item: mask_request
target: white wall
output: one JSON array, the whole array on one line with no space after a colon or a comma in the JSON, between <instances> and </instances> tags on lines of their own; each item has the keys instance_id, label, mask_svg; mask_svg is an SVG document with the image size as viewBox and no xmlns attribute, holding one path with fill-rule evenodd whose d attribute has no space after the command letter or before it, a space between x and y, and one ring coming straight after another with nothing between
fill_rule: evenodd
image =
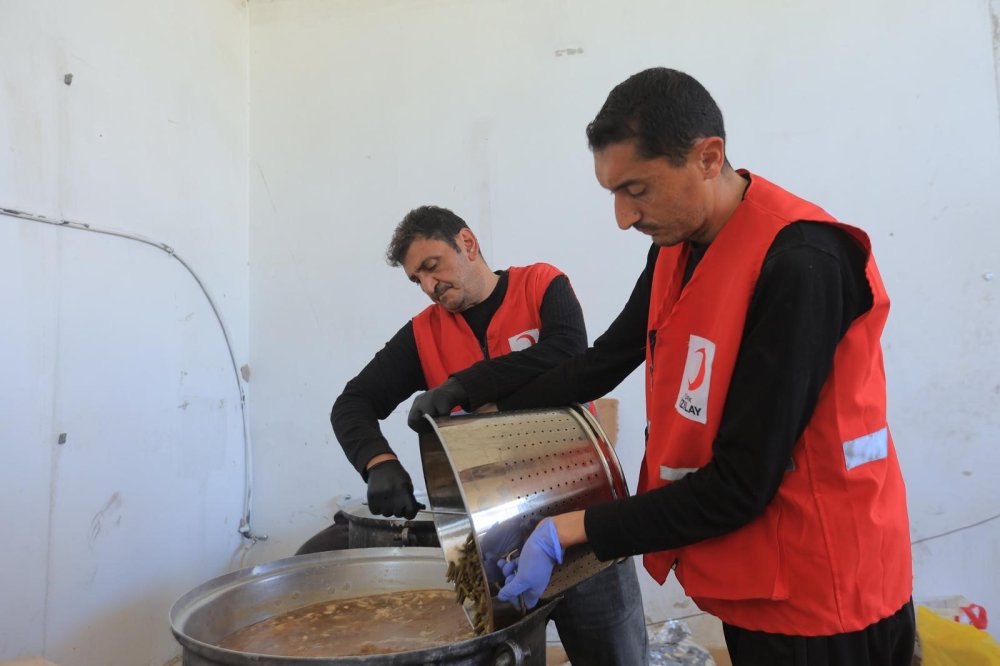
<instances>
[{"instance_id":1,"label":"white wall","mask_svg":"<svg viewBox=\"0 0 1000 666\"><path fill-rule=\"evenodd\" d=\"M988 346L1000 331L996 297L1000 281L982 278L1000 267L1000 191L993 176L1000 166L994 13L982 0L793 3L575 2L276 0L251 4L250 331L254 374L253 425L259 456L259 518L272 540L253 552L261 560L289 555L306 537L327 524L344 494L360 495L364 487L341 453L327 421L329 407L344 384L403 322L425 304L424 297L381 259L393 226L409 208L428 202L452 207L476 229L493 267L547 259L568 272L584 305L591 339L616 315L643 263L645 241L615 229L610 198L595 183L583 131L614 84L644 67L667 64L693 73L715 94L727 117L730 157L869 231L894 305L885 339L892 423L908 486L914 539L928 537L994 515L1000 502L990 471L1000 462L1000 356ZM916 546L916 594L961 593L1000 609L1000 589L992 570L1000 552L1000 521ZM619 453L634 482L641 453L642 393L634 375L613 394L623 401ZM413 475L420 475L414 437L405 427L405 404L384 427ZM673 586L664 594L649 585L644 598L652 620L693 612Z\"/></svg>"},{"instance_id":2,"label":"white wall","mask_svg":"<svg viewBox=\"0 0 1000 666\"><path fill-rule=\"evenodd\" d=\"M0 660L34 653L66 666L162 664L180 652L165 619L171 603L185 591L229 569L241 545L236 529L242 511L243 452L238 390L222 334L203 293L178 261L158 249L129 240L0 216L0 364L4 378L0 385L0 493L5 547L0 558ZM167 243L194 268L220 307L240 359L247 358L247 9L239 0L152 2L0 0L0 206L129 232Z\"/></svg>"},{"instance_id":3,"label":"white wall","mask_svg":"<svg viewBox=\"0 0 1000 666\"><path fill-rule=\"evenodd\" d=\"M392 227L409 208L426 202L450 206L471 221L495 267L546 259L567 270L584 305L592 339L613 319L642 265L645 239L614 228L610 197L596 186L582 131L614 84L644 67L663 64L688 70L712 89L728 118L730 157L868 229L895 305L885 337L893 427L908 482L914 539L925 539L995 515L1000 497L989 479L997 454L1000 359L991 345L1000 331L997 306L1000 258L998 163L998 0L951 2L705 3L410 0L253 0L150 2L0 0L0 206L134 232L170 245L193 266L221 308L240 363L251 360L250 399L257 465L255 529L272 537L246 554L235 531L242 509L243 452L237 390L220 332L203 295L176 260L153 248L121 239L0 216L0 363L7 381L0 383L0 500L8 545L0 559L0 660L32 652L73 666L160 664L178 653L164 618L171 602L188 589L237 565L285 557L330 520L339 501L364 489L333 439L326 417L344 384L425 299L381 258ZM915 546L917 597L961 592L990 609L1000 608L1000 585L991 571L1000 557L1000 522L994 521ZM634 376L613 394L622 401L619 453L633 485L641 453L642 393ZM646 581L645 600L652 621L695 611L672 582L665 593ZM385 426L418 480L420 465L403 406Z\"/></svg>"}]
</instances>

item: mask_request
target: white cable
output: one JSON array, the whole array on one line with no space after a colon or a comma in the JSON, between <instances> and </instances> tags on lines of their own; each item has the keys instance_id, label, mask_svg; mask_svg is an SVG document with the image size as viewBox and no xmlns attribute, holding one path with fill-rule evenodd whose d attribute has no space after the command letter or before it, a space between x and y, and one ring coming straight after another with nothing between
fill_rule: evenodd
<instances>
[{"instance_id":1,"label":"white cable","mask_svg":"<svg viewBox=\"0 0 1000 666\"><path fill-rule=\"evenodd\" d=\"M254 533L251 527L251 516L253 500L253 463L251 442L246 407L246 397L236 359L227 329L215 303L199 277L185 260L180 257L172 247L134 234L95 227L89 224L45 217L16 210L0 207L0 214L10 217L67 228L118 237L142 243L163 251L179 262L187 271L195 281L207 300L221 329L228 352L240 398L244 447L244 491L243 514L239 524L238 531L244 539L250 542L248 548L263 540L268 539L266 535Z\"/></svg>"}]
</instances>

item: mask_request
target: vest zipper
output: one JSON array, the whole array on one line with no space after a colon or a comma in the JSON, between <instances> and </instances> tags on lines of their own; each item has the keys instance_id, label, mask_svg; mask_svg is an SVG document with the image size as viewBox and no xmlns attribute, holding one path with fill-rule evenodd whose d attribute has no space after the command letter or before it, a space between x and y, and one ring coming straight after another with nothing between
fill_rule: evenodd
<instances>
[{"instance_id":1,"label":"vest zipper","mask_svg":"<svg viewBox=\"0 0 1000 666\"><path fill-rule=\"evenodd\" d=\"M654 366L654 360L656 337L656 330L654 329L648 331L648 339L650 352L649 357L649 364L650 386L652 389L652 377Z\"/></svg>"},{"instance_id":2,"label":"vest zipper","mask_svg":"<svg viewBox=\"0 0 1000 666\"><path fill-rule=\"evenodd\" d=\"M655 348L656 336L656 329L648 330L649 357L648 368L648 373L649 391L651 392L653 388L653 369ZM644 431L644 441L648 442L650 430L650 422L647 415L646 425Z\"/></svg>"}]
</instances>

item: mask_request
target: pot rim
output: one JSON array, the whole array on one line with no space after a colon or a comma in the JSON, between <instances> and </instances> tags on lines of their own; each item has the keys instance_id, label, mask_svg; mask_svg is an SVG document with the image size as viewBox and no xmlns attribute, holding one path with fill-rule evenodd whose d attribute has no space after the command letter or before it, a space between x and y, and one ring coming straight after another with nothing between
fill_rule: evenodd
<instances>
[{"instance_id":1,"label":"pot rim","mask_svg":"<svg viewBox=\"0 0 1000 666\"><path fill-rule=\"evenodd\" d=\"M441 548L425 547L380 547L328 551L285 558L241 569L209 580L181 596L170 608L169 617L172 633L183 648L218 663L240 666L250 663L260 666L360 666L376 663L409 663L410 658L419 663L477 653L484 649L503 644L514 634L536 623L544 624L559 601L557 598L539 605L517 622L489 634L426 649L384 654L322 657L298 657L234 651L190 636L183 629L195 611L235 588L277 573L313 567L319 562L328 559L336 562L359 561L387 561L397 559L446 562ZM393 659L408 659L405 662ZM445 585L440 589L451 589Z\"/></svg>"}]
</instances>

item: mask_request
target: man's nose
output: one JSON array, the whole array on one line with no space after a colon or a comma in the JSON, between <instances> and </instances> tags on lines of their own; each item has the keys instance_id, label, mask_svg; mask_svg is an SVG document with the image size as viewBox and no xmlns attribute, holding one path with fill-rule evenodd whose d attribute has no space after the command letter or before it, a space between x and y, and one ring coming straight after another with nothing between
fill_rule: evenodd
<instances>
[{"instance_id":1,"label":"man's nose","mask_svg":"<svg viewBox=\"0 0 1000 666\"><path fill-rule=\"evenodd\" d=\"M420 277L420 284L423 291L429 296L433 297L437 281L432 275L424 275Z\"/></svg>"},{"instance_id":2,"label":"man's nose","mask_svg":"<svg viewBox=\"0 0 1000 666\"><path fill-rule=\"evenodd\" d=\"M631 201L621 194L616 193L615 198L615 214L617 223L620 229L625 230L630 228L640 221L641 215L639 211Z\"/></svg>"}]
</instances>

